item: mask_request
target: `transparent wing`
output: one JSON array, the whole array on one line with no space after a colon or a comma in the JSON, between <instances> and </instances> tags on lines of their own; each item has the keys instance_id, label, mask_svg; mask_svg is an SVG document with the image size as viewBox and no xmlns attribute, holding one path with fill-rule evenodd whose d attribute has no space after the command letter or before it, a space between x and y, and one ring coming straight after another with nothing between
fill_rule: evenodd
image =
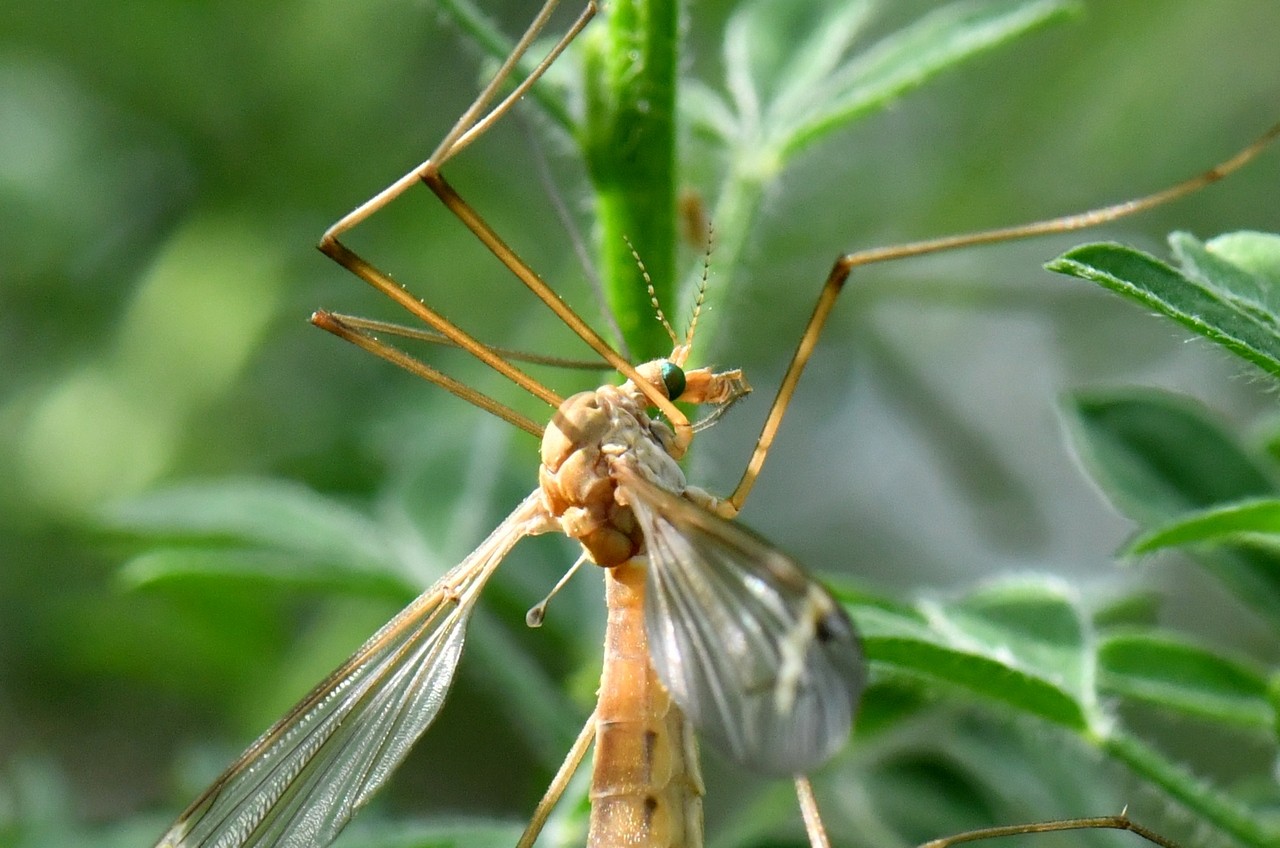
<instances>
[{"instance_id":1,"label":"transparent wing","mask_svg":"<svg viewBox=\"0 0 1280 848\"><path fill-rule=\"evenodd\" d=\"M446 695L463 646L466 622L485 582L519 538L552 529L537 491L516 508L473 553L396 616L257 741L180 817L156 848L239 848L243 846L272 846L276 848L317 848L331 842L354 814L384 782L436 716Z\"/></svg>"},{"instance_id":2,"label":"transparent wing","mask_svg":"<svg viewBox=\"0 0 1280 848\"><path fill-rule=\"evenodd\" d=\"M766 774L803 774L828 759L847 739L855 707L866 679L860 642L846 614L826 590L806 575L798 564L746 529L720 517L624 468L619 473L620 485L644 531L649 562L646 625L653 668L697 729L736 761Z\"/></svg>"}]
</instances>

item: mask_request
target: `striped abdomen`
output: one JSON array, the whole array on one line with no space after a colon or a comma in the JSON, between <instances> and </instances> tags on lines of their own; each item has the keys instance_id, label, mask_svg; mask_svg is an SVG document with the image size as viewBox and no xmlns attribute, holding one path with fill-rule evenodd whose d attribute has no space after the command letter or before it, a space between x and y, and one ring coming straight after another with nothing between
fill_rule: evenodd
<instances>
[{"instance_id":1,"label":"striped abdomen","mask_svg":"<svg viewBox=\"0 0 1280 848\"><path fill-rule=\"evenodd\" d=\"M606 598L608 610L603 672L598 702L595 758L590 792L591 812L587 848L701 848L703 786L692 729L677 706L672 702L650 666L643 616L646 568L634 561L607 570Z\"/></svg>"}]
</instances>

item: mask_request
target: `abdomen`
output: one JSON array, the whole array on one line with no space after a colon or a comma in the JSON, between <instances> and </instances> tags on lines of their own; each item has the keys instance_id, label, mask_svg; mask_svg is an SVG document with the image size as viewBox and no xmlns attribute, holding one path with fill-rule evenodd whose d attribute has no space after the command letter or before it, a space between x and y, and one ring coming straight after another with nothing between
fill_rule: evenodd
<instances>
[{"instance_id":1,"label":"abdomen","mask_svg":"<svg viewBox=\"0 0 1280 848\"><path fill-rule=\"evenodd\" d=\"M643 617L645 578L644 566L633 561L606 570L606 599L608 610L603 671L597 711L596 745L590 794L591 810L587 848L702 848L702 783L692 730L650 667Z\"/></svg>"}]
</instances>

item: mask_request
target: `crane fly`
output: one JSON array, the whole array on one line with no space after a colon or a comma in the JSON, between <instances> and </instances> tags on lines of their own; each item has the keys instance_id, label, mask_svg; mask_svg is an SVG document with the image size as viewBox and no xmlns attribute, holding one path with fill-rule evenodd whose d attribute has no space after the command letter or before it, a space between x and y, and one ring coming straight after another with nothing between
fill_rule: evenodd
<instances>
[{"instance_id":1,"label":"crane fly","mask_svg":"<svg viewBox=\"0 0 1280 848\"><path fill-rule=\"evenodd\" d=\"M508 112L597 13L592 1L532 71L493 105L558 2L548 0L494 77L426 161L332 226L319 242L322 252L396 302L431 328L423 332L318 310L312 322L542 439L539 484L471 554L405 608L253 744L187 809L158 843L158 848L230 848L234 846L319 846L328 844L381 786L440 712L462 652L467 622L488 579L522 538L559 531L581 543L584 559L604 568L608 619L599 701L518 844L527 848L594 740L589 845L700 848L702 788L694 732L709 739L731 759L763 774L794 777L804 821L814 848L827 845L807 775L845 744L866 674L858 637L842 606L794 560L734 521L759 474L807 362L846 280L855 268L872 263L1092 226L1159 205L1209 184L1241 166L1280 132L1279 127L1212 170L1152 195L1092 211L1035 223L842 255L828 274L739 484L722 500L688 483L678 463L696 434L751 390L741 372L686 368L698 315L696 306L683 339L660 317L674 345L670 356L636 366L625 360L554 292L447 182L439 169ZM424 183L514 275L624 379L565 399L517 368L508 352L482 343L414 297L338 239L417 183ZM466 351L556 410L546 427L379 339L384 333L437 337ZM1130 830L1160 845L1172 844L1120 815L974 831L930 842L933 848L1012 833L1104 827ZM703 418L691 422L676 401L710 408Z\"/></svg>"}]
</instances>

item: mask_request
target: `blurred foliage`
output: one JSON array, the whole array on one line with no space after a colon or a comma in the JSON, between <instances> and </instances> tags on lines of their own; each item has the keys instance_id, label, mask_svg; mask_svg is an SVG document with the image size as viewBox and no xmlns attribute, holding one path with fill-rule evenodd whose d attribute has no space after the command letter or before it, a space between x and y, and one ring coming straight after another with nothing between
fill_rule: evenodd
<instances>
[{"instance_id":1,"label":"blurred foliage","mask_svg":"<svg viewBox=\"0 0 1280 848\"><path fill-rule=\"evenodd\" d=\"M131 2L3 5L0 65L0 462L0 845L146 844L246 744L419 588L462 556L534 483L533 440L304 326L312 307L399 318L311 248L327 224L421 160L476 93L484 60L429 4ZM1275 805L1275 617L1221 587L1243 554L1234 548L1116 569L1112 555L1134 529L1103 502L1073 461L1083 457L1116 507L1148 528L1175 514L1139 515L1133 486L1180 457L1214 481L1205 439L1247 462L1259 484L1240 496L1274 496L1274 387L1255 372L1099 291L1036 270L1072 241L1048 239L881 268L850 283L744 520L851 592L863 623L878 663L857 739L815 782L840 845L898 845L974 825L1131 809L1189 844L1216 844L1219 835L1090 747L1091 718L1122 719L1152 751L1263 821ZM837 251L1054 215L1153 190L1218 161L1278 118L1280 8L1272 0L1156 4L1080 3L1083 13L953 71L857 126L779 140L801 152L763 184L758 227L714 257L708 307L718 329L702 360L743 367L767 397ZM522 546L488 592L448 708L387 793L340 844L500 844L538 796L589 706L598 672L599 584L580 576L556 602L543 632L524 632L522 611L546 591L572 556L569 546L545 539ZM480 336L516 347L581 354L431 197L412 195L351 237L354 246ZM457 160L449 178L585 316L600 314L528 153L539 143L579 230L591 229L583 166L537 112L522 111ZM1225 183L1103 234L1155 252L1168 231L1280 230L1274 153ZM891 636L908 626L917 644L960 633L975 655L999 654L1011 629L1046 651L1101 662L1097 679L1028 675L998 706L968 697L1000 686L951 661L896 675ZM800 844L790 787L745 780L709 753L708 835L715 845ZM715 491L733 486L767 405L753 399L698 442L690 476ZM686 70L723 97L737 3L708 0L687 11ZM726 170L699 136L681 140L686 186L709 205ZM906 1L878 11L858 45L871 44L944 4ZM452 351L432 351L448 369L533 415L546 414ZM149 525L145 544L113 532L145 505L183 520ZM746 30L745 56L754 58L797 34L779 26ZM484 4L503 32L518 33L534 3ZM244 546L246 525L262 557L229 574L225 550ZM485 834L430 831L441 815L477 819ZM563 394L594 379L537 371ZM1199 402L1120 391L1122 385L1162 386ZM1028 632L1025 609L1073 626ZM572 842L572 807L550 835ZM693 244L680 261L696 269L703 247ZM427 820L420 833L384 821ZM1079 835L1034 844L1092 844ZM1110 751L1134 766L1144 752Z\"/></svg>"}]
</instances>

